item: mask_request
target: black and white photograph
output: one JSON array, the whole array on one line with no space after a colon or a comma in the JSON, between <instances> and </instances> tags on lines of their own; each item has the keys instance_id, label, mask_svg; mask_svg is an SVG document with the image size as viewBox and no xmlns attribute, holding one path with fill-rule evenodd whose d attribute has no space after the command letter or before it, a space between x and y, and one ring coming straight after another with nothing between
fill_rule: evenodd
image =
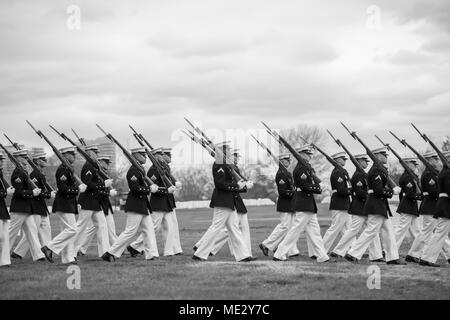
<instances>
[{"instance_id":1,"label":"black and white photograph","mask_svg":"<svg viewBox=\"0 0 450 320\"><path fill-rule=\"evenodd\" d=\"M317 0L227 0L131 0L1 0L0 13L0 300L145 300L159 300L150 309L176 319L208 319L234 317L267 318L281 316L280 309L296 311L294 300L449 300L450 287L450 2L445 0Z\"/></svg>"}]
</instances>

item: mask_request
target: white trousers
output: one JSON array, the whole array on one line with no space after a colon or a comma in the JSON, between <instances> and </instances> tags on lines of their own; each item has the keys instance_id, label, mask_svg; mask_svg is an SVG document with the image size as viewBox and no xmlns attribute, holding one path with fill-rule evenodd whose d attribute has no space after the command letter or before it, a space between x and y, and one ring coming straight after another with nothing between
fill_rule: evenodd
<instances>
[{"instance_id":1,"label":"white trousers","mask_svg":"<svg viewBox=\"0 0 450 320\"><path fill-rule=\"evenodd\" d=\"M95 235L98 231L98 228L94 225L92 221L90 221L86 230L83 237L80 239L81 247L75 248L76 252L80 251L81 253L86 254L91 242ZM105 217L107 225L108 236L109 240L109 246L112 246L117 239L117 235L116 230L114 216L110 213Z\"/></svg>"},{"instance_id":2,"label":"white trousers","mask_svg":"<svg viewBox=\"0 0 450 320\"><path fill-rule=\"evenodd\" d=\"M164 256L171 256L182 252L179 235L178 224L175 213L174 211L168 212L157 211L153 211L152 216L155 232L161 231L162 233L164 244ZM134 249L140 252L143 251L143 238L142 233L131 245Z\"/></svg>"},{"instance_id":3,"label":"white trousers","mask_svg":"<svg viewBox=\"0 0 450 320\"><path fill-rule=\"evenodd\" d=\"M125 230L120 234L116 241L111 247L108 252L119 259L123 252L130 243L135 236L140 232L142 232L144 245L143 248L145 259L151 259L159 256L157 246L153 223L151 215L144 215L132 212L128 212Z\"/></svg>"},{"instance_id":4,"label":"white trousers","mask_svg":"<svg viewBox=\"0 0 450 320\"><path fill-rule=\"evenodd\" d=\"M333 244L337 238L340 234L345 232L348 228L351 222L351 218L347 211L339 210L331 210L331 214L332 220L330 226L324 235L323 239L324 247L328 253L331 249Z\"/></svg>"},{"instance_id":5,"label":"white trousers","mask_svg":"<svg viewBox=\"0 0 450 320\"><path fill-rule=\"evenodd\" d=\"M32 217L34 218L36 226L37 226L38 236L41 246L46 246L51 240L51 228L49 216L33 215ZM22 257L25 257L30 247L28 240L24 232L18 243L13 251L15 253Z\"/></svg>"},{"instance_id":6,"label":"white trousers","mask_svg":"<svg viewBox=\"0 0 450 320\"><path fill-rule=\"evenodd\" d=\"M23 230L24 234L29 241L30 252L33 260L34 261L45 257L41 250L41 246L38 235L38 231L35 220L33 215L31 215L24 213L15 213L11 212L10 215L11 217L9 229L9 237L10 251L15 243L17 237L20 230Z\"/></svg>"},{"instance_id":7,"label":"white trousers","mask_svg":"<svg viewBox=\"0 0 450 320\"><path fill-rule=\"evenodd\" d=\"M415 241L416 237L417 238L420 233L420 221L419 217L413 215L402 213L400 213L398 221L396 227L395 225L396 239L398 248L399 250L407 234L410 233Z\"/></svg>"},{"instance_id":8,"label":"white trousers","mask_svg":"<svg viewBox=\"0 0 450 320\"><path fill-rule=\"evenodd\" d=\"M61 255L61 260L63 264L69 263L75 261L76 253L74 246L74 240L77 233L77 225L76 221L75 214L71 213L67 213L57 212L59 218L62 231L48 243L47 247L51 250L56 254Z\"/></svg>"},{"instance_id":9,"label":"white trousers","mask_svg":"<svg viewBox=\"0 0 450 320\"><path fill-rule=\"evenodd\" d=\"M9 234L9 228L10 222L11 221L7 220L0 219L0 266L9 265L11 264L10 255Z\"/></svg>"},{"instance_id":10,"label":"white trousers","mask_svg":"<svg viewBox=\"0 0 450 320\"><path fill-rule=\"evenodd\" d=\"M251 254L245 242L244 237L239 227L239 220L237 212L228 208L220 207L215 207L213 213L213 218L212 223L204 235L202 240L198 247L197 251L195 252L195 256L206 260L212 251L220 233L225 226L230 238L232 251L237 262L252 255Z\"/></svg>"},{"instance_id":11,"label":"white trousers","mask_svg":"<svg viewBox=\"0 0 450 320\"><path fill-rule=\"evenodd\" d=\"M101 257L104 253L108 251L110 247L108 235L108 229L106 219L103 211L80 210L78 217L77 224L77 233L74 239L75 250L79 250L83 244L85 240L86 236L86 231L91 220L97 231L97 238L98 256Z\"/></svg>"},{"instance_id":12,"label":"white trousers","mask_svg":"<svg viewBox=\"0 0 450 320\"><path fill-rule=\"evenodd\" d=\"M362 228L367 226L367 222L368 218L364 216L351 215L351 223L349 227L345 232L339 242L334 249L333 252L341 256L345 256L345 255L351 247L358 235ZM380 238L378 233L374 238L374 239L369 245L369 260L375 260L383 258Z\"/></svg>"},{"instance_id":13,"label":"white trousers","mask_svg":"<svg viewBox=\"0 0 450 320\"><path fill-rule=\"evenodd\" d=\"M292 224L295 214L296 213L279 212L280 219L280 223L276 226L268 238L261 243L270 250L273 251L277 248L286 235ZM296 243L287 254L290 256L300 254ZM310 247L310 243L308 240L308 248Z\"/></svg>"},{"instance_id":14,"label":"white trousers","mask_svg":"<svg viewBox=\"0 0 450 320\"><path fill-rule=\"evenodd\" d=\"M353 244L348 252L348 254L360 260L370 245L381 231L381 239L383 248L386 253L386 261L396 260L399 258L398 249L396 242L396 235L391 220L380 215L368 215L367 224L360 236Z\"/></svg>"},{"instance_id":15,"label":"white trousers","mask_svg":"<svg viewBox=\"0 0 450 320\"><path fill-rule=\"evenodd\" d=\"M449 251L449 245L447 241L450 230L450 219L442 218L438 218L437 221L435 230L429 241L427 245L425 245L421 259L432 263L436 263L440 253L444 248L445 245L447 247L445 251Z\"/></svg>"},{"instance_id":16,"label":"white trousers","mask_svg":"<svg viewBox=\"0 0 450 320\"><path fill-rule=\"evenodd\" d=\"M323 240L320 233L320 228L317 228L318 224L310 221L315 215L314 213L306 212L296 212L292 223L291 227L284 238L279 245L274 255L275 258L282 260L286 260L290 251L296 244L302 232L305 230L310 237L312 246L318 262L323 262L329 260L329 258L323 244Z\"/></svg>"},{"instance_id":17,"label":"white trousers","mask_svg":"<svg viewBox=\"0 0 450 320\"><path fill-rule=\"evenodd\" d=\"M431 237L435 228L437 223L437 219L434 219L432 215L422 215L422 227L418 235L416 236L408 253L408 255L414 257L418 259L422 256L424 247L428 244Z\"/></svg>"},{"instance_id":18,"label":"white trousers","mask_svg":"<svg viewBox=\"0 0 450 320\"><path fill-rule=\"evenodd\" d=\"M242 234L245 243L251 256L252 254L251 240L250 233L250 229L248 221L248 217L247 214L238 214L238 220L239 228ZM226 242L228 242L231 254L234 255L228 233L226 226L220 231L215 244L213 248L212 252L215 256L219 252Z\"/></svg>"}]
</instances>

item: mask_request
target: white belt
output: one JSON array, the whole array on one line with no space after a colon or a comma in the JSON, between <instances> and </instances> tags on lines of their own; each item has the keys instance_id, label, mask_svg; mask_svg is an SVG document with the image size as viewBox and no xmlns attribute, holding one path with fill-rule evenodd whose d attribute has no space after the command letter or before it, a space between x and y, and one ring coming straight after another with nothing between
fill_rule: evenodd
<instances>
[{"instance_id":1,"label":"white belt","mask_svg":"<svg viewBox=\"0 0 450 320\"><path fill-rule=\"evenodd\" d=\"M375 192L371 189L369 189L368 192L368 194L372 194Z\"/></svg>"},{"instance_id":2,"label":"white belt","mask_svg":"<svg viewBox=\"0 0 450 320\"><path fill-rule=\"evenodd\" d=\"M430 194L427 192L423 192L423 196L428 196Z\"/></svg>"},{"instance_id":3,"label":"white belt","mask_svg":"<svg viewBox=\"0 0 450 320\"><path fill-rule=\"evenodd\" d=\"M449 197L450 196L446 193L440 193L439 196L441 198L445 197Z\"/></svg>"}]
</instances>

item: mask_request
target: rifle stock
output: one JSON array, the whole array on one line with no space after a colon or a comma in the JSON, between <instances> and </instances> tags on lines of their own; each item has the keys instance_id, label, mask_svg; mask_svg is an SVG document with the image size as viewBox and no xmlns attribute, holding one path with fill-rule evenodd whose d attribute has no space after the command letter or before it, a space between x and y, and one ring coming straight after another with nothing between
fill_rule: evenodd
<instances>
[{"instance_id":1,"label":"rifle stock","mask_svg":"<svg viewBox=\"0 0 450 320\"><path fill-rule=\"evenodd\" d=\"M138 162L136 158L130 154L126 148L116 139L112 136L112 134L106 132L100 125L96 124L97 128L111 141L117 145L122 151L126 158L128 159L132 166L133 166L139 170L143 176L144 180L148 186L154 184L152 180L147 177L145 170L145 168Z\"/></svg>"},{"instance_id":2,"label":"rifle stock","mask_svg":"<svg viewBox=\"0 0 450 320\"><path fill-rule=\"evenodd\" d=\"M81 179L75 174L73 166L66 159L47 137L43 134L41 130L36 130L34 126L28 121L26 121L39 137L45 140L48 145L50 146L55 154L61 162L63 166L67 168L71 173L77 185L81 185L82 183Z\"/></svg>"},{"instance_id":3,"label":"rifle stock","mask_svg":"<svg viewBox=\"0 0 450 320\"><path fill-rule=\"evenodd\" d=\"M255 137L251 134L251 136L261 148L265 150L269 156L269 157L273 159L275 163L279 164L280 169L287 175L288 175L289 177L290 173L287 167L284 166L278 158L274 155L273 154L269 148L261 142Z\"/></svg>"},{"instance_id":4,"label":"rifle stock","mask_svg":"<svg viewBox=\"0 0 450 320\"><path fill-rule=\"evenodd\" d=\"M421 154L414 148L409 144L407 143L405 139L401 139L397 136L391 131L389 131L391 135L393 135L400 143L406 147L408 147L418 158L424 165L427 169L435 175L438 175L439 171L435 168L424 158L422 154Z\"/></svg>"},{"instance_id":5,"label":"rifle stock","mask_svg":"<svg viewBox=\"0 0 450 320\"><path fill-rule=\"evenodd\" d=\"M45 175L39 167L38 169L38 167L30 157L27 157L27 161L32 169L38 173L38 174L44 182L44 186L48 192L53 192L54 190L48 183L45 176ZM21 149L18 143L13 142L5 133L4 135L6 138L16 150L21 150Z\"/></svg>"},{"instance_id":6,"label":"rifle stock","mask_svg":"<svg viewBox=\"0 0 450 320\"><path fill-rule=\"evenodd\" d=\"M412 123L411 124L413 127L424 140L430 144L430 145L435 151L438 155L442 163L445 167L450 168L450 161L446 158L442 152L434 143L431 139L429 139L427 135L420 132L416 126Z\"/></svg>"},{"instance_id":7,"label":"rifle stock","mask_svg":"<svg viewBox=\"0 0 450 320\"><path fill-rule=\"evenodd\" d=\"M62 139L68 141L71 145L75 147L80 155L88 162L91 164L98 173L103 180L109 180L110 178L108 174L100 166L97 160L92 158L87 152L66 135L64 133L60 132L53 127L53 126L49 125ZM83 142L80 141L80 143L85 143L83 139ZM74 132L76 135L75 131Z\"/></svg>"},{"instance_id":8,"label":"rifle stock","mask_svg":"<svg viewBox=\"0 0 450 320\"><path fill-rule=\"evenodd\" d=\"M20 171L26 176L28 185L32 190L37 188L37 187L34 182L30 179L28 172L23 167L20 163L7 149L7 148L0 143L0 148L2 148L10 160L16 167L16 168Z\"/></svg>"},{"instance_id":9,"label":"rifle stock","mask_svg":"<svg viewBox=\"0 0 450 320\"><path fill-rule=\"evenodd\" d=\"M366 173L364 169L363 169L358 161L354 156L345 146L340 140L335 138L329 130L327 130L328 133L336 144L340 147L346 152L354 166L355 166L356 170L360 172L365 174Z\"/></svg>"},{"instance_id":10,"label":"rifle stock","mask_svg":"<svg viewBox=\"0 0 450 320\"><path fill-rule=\"evenodd\" d=\"M397 185L393 179L389 175L388 171L380 161L367 146L359 137L354 130L352 133L342 122L340 122L341 124L352 137L356 140L363 146L366 151L367 155L370 157L374 164L375 164L382 170L383 170L387 177L387 181L389 186L393 188L397 187Z\"/></svg>"},{"instance_id":11,"label":"rifle stock","mask_svg":"<svg viewBox=\"0 0 450 320\"><path fill-rule=\"evenodd\" d=\"M390 145L385 143L376 135L374 136L379 140L381 144L389 149L399 161L399 162L404 169L409 175L413 177L414 181L415 181L419 191L420 191L420 186L419 188L420 182L420 181L418 177L411 169L402 158Z\"/></svg>"},{"instance_id":12,"label":"rifle stock","mask_svg":"<svg viewBox=\"0 0 450 320\"><path fill-rule=\"evenodd\" d=\"M214 144L206 135L200 128L196 127L186 118L184 118L188 123L198 134L202 136L202 141L204 140L205 142L214 153L215 154L222 155L222 158L224 158L226 162L226 163L233 164L233 162L228 155L225 155L222 151L217 149ZM231 171L233 175L237 181L243 180L244 181L249 181L240 173L236 172L232 166L230 166L231 170Z\"/></svg>"},{"instance_id":13,"label":"rifle stock","mask_svg":"<svg viewBox=\"0 0 450 320\"><path fill-rule=\"evenodd\" d=\"M317 184L321 183L321 182L320 178L316 175L314 170L310 164L310 163L305 160L284 138L274 131L263 122L262 123L266 128L268 133L283 146L288 149L295 158L300 163L310 171L315 182Z\"/></svg>"}]
</instances>

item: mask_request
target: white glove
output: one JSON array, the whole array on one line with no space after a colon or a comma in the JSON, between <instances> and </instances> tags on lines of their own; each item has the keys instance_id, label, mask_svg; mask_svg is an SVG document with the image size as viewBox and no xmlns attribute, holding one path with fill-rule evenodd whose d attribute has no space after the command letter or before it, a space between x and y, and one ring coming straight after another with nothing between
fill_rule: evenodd
<instances>
[{"instance_id":1,"label":"white glove","mask_svg":"<svg viewBox=\"0 0 450 320\"><path fill-rule=\"evenodd\" d=\"M109 195L112 197L115 197L118 193L116 189L112 189L109 191Z\"/></svg>"},{"instance_id":2,"label":"white glove","mask_svg":"<svg viewBox=\"0 0 450 320\"><path fill-rule=\"evenodd\" d=\"M35 197L39 195L41 193L41 189L40 188L36 188L34 189L33 190L33 196L35 196Z\"/></svg>"},{"instance_id":3,"label":"white glove","mask_svg":"<svg viewBox=\"0 0 450 320\"><path fill-rule=\"evenodd\" d=\"M77 207L79 211L82 209L81 205L79 204L78 203Z\"/></svg>"},{"instance_id":4,"label":"white glove","mask_svg":"<svg viewBox=\"0 0 450 320\"><path fill-rule=\"evenodd\" d=\"M182 187L182 183L180 181L176 181L175 183L175 187L178 189L181 189Z\"/></svg>"},{"instance_id":5,"label":"white glove","mask_svg":"<svg viewBox=\"0 0 450 320\"><path fill-rule=\"evenodd\" d=\"M107 188L111 187L113 183L113 179L108 179L104 181L105 185L106 189Z\"/></svg>"},{"instance_id":6,"label":"white glove","mask_svg":"<svg viewBox=\"0 0 450 320\"><path fill-rule=\"evenodd\" d=\"M172 186L168 188L168 193L174 194L173 193L175 192L176 188L177 187Z\"/></svg>"},{"instance_id":7,"label":"white glove","mask_svg":"<svg viewBox=\"0 0 450 320\"><path fill-rule=\"evenodd\" d=\"M54 199L56 195L56 191L51 191L51 195L50 193L51 199Z\"/></svg>"},{"instance_id":8,"label":"white glove","mask_svg":"<svg viewBox=\"0 0 450 320\"><path fill-rule=\"evenodd\" d=\"M243 189L246 185L246 182L242 180L238 182L238 185L239 189Z\"/></svg>"},{"instance_id":9,"label":"white glove","mask_svg":"<svg viewBox=\"0 0 450 320\"><path fill-rule=\"evenodd\" d=\"M159 190L159 186L155 184L152 184L150 187L150 189L151 193L155 193Z\"/></svg>"},{"instance_id":10,"label":"white glove","mask_svg":"<svg viewBox=\"0 0 450 320\"><path fill-rule=\"evenodd\" d=\"M395 186L393 190L394 194L395 195L396 195L400 194L401 190L401 188L397 186L396 187Z\"/></svg>"},{"instance_id":11,"label":"white glove","mask_svg":"<svg viewBox=\"0 0 450 320\"><path fill-rule=\"evenodd\" d=\"M7 191L7 195L13 195L15 191L15 188L11 186L5 191Z\"/></svg>"},{"instance_id":12,"label":"white glove","mask_svg":"<svg viewBox=\"0 0 450 320\"><path fill-rule=\"evenodd\" d=\"M247 189L249 189L253 188L254 184L253 181L247 181L246 185Z\"/></svg>"},{"instance_id":13,"label":"white glove","mask_svg":"<svg viewBox=\"0 0 450 320\"><path fill-rule=\"evenodd\" d=\"M78 186L79 190L80 193L84 193L86 191L87 187L88 186L83 183Z\"/></svg>"}]
</instances>

